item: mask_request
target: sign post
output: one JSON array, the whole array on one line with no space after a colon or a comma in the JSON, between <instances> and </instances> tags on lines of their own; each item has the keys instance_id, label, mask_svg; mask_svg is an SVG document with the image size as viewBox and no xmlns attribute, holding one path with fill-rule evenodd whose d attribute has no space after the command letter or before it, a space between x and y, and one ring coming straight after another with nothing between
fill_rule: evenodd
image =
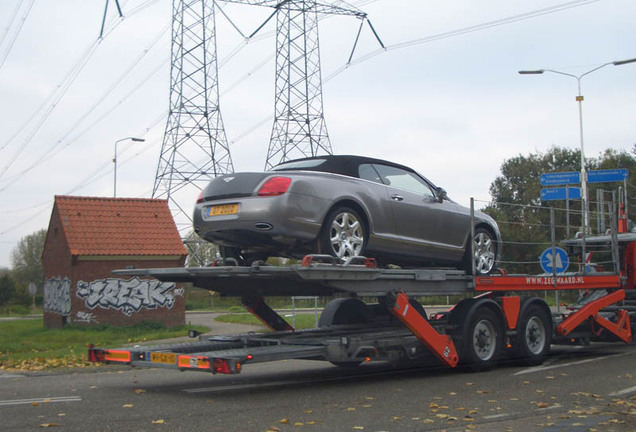
<instances>
[{"instance_id":1,"label":"sign post","mask_svg":"<svg viewBox=\"0 0 636 432\"><path fill-rule=\"evenodd\" d=\"M37 291L37 287L35 283L31 282L28 285L28 292L32 297L32 312L35 312L35 298Z\"/></svg>"}]
</instances>

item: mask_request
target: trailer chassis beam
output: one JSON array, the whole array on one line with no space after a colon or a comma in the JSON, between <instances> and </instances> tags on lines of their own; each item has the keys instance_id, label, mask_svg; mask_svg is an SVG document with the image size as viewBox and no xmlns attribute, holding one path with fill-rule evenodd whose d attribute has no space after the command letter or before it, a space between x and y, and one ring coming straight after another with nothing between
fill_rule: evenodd
<instances>
[{"instance_id":1,"label":"trailer chassis beam","mask_svg":"<svg viewBox=\"0 0 636 432\"><path fill-rule=\"evenodd\" d=\"M557 326L557 335L566 336L573 331L586 320L591 319L591 324L596 323L628 344L632 338L629 316L625 310L618 310L617 315L618 319L616 323L610 321L598 314L601 309L616 303L624 299L625 292L622 288L587 304L572 314Z\"/></svg>"},{"instance_id":2,"label":"trailer chassis beam","mask_svg":"<svg viewBox=\"0 0 636 432\"><path fill-rule=\"evenodd\" d=\"M389 310L396 318L416 336L419 341L423 344L440 360L446 365L450 367L455 367L458 363L458 355L455 346L451 337L447 335L438 333L434 327L413 307L410 305L408 296L403 293L389 293L387 296L387 306Z\"/></svg>"},{"instance_id":3,"label":"trailer chassis beam","mask_svg":"<svg viewBox=\"0 0 636 432\"><path fill-rule=\"evenodd\" d=\"M256 297L242 297L242 303L248 311L270 329L274 331L292 331L295 329L288 323L275 311L265 303L263 296Z\"/></svg>"}]
</instances>

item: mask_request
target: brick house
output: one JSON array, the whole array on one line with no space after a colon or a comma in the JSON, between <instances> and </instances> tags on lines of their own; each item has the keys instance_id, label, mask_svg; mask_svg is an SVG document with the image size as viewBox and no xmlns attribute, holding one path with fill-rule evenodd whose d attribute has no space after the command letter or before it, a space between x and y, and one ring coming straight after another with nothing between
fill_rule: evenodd
<instances>
[{"instance_id":1,"label":"brick house","mask_svg":"<svg viewBox=\"0 0 636 432\"><path fill-rule=\"evenodd\" d=\"M42 255L42 262L45 276L44 293L44 324L48 327L60 327L68 323L88 325L99 324L130 325L144 321L161 322L168 326L185 324L185 299L182 287L169 283L112 274L111 270L131 268L182 267L187 254L171 214L166 200L64 196L56 196Z\"/></svg>"}]
</instances>

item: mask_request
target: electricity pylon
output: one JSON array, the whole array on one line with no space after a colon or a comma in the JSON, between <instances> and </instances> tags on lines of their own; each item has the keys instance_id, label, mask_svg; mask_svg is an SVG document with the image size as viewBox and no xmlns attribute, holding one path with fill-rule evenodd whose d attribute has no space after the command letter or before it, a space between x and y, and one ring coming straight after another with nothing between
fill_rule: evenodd
<instances>
[{"instance_id":1,"label":"electricity pylon","mask_svg":"<svg viewBox=\"0 0 636 432\"><path fill-rule=\"evenodd\" d=\"M210 0L173 0L170 94L170 107L152 194L153 198L169 199L176 220L178 212L189 217L193 203L192 192L197 193L215 176L233 172L233 165L219 107L219 93L217 65L214 2Z\"/></svg>"},{"instance_id":2,"label":"electricity pylon","mask_svg":"<svg viewBox=\"0 0 636 432\"><path fill-rule=\"evenodd\" d=\"M341 1L336 3L344 6L309 0L221 0L228 3L237 3L270 7L276 9L272 14L250 37L260 30L275 14L277 19L276 42L275 116L265 167L267 169L277 164L291 159L332 153L323 111L322 90L318 30L318 14L347 15L354 16L364 21L366 17L365 13Z\"/></svg>"}]
</instances>

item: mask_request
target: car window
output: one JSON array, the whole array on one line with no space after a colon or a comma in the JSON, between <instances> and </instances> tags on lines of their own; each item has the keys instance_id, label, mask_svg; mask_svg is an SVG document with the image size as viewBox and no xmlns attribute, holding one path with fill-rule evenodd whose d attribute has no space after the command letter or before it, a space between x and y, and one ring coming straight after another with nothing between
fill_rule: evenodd
<instances>
[{"instance_id":1,"label":"car window","mask_svg":"<svg viewBox=\"0 0 636 432\"><path fill-rule=\"evenodd\" d=\"M415 173L401 169L396 167L378 164L373 164L373 166L380 175L382 182L393 187L413 192L426 197L434 197L434 194L427 182Z\"/></svg>"},{"instance_id":2,"label":"car window","mask_svg":"<svg viewBox=\"0 0 636 432\"><path fill-rule=\"evenodd\" d=\"M361 164L358 169L359 178L366 180L371 181L382 184L382 181L378 173L375 169L371 164Z\"/></svg>"}]
</instances>

